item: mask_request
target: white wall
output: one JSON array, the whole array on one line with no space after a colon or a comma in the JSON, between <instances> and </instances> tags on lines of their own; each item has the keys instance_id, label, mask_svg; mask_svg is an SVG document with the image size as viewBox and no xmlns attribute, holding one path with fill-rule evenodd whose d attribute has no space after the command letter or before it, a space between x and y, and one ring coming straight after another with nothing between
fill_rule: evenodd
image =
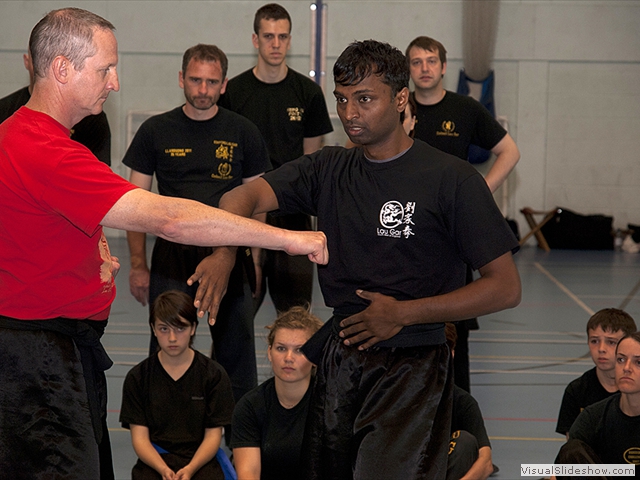
<instances>
[{"instance_id":1,"label":"white wall","mask_svg":"<svg viewBox=\"0 0 640 480\"><path fill-rule=\"evenodd\" d=\"M510 130L523 156L509 182L508 214L525 224L518 210L524 206L545 209L561 206L583 213L613 214L616 227L625 227L627 222L640 224L640 161L640 93L637 87L640 74L640 0L502 0L495 59L497 113L509 118ZM76 5L104 16L115 24L119 43L121 92L111 95L105 107L113 132L113 167L117 173L128 175L120 161L126 149L126 115L131 110L167 110L182 103L183 97L176 81L183 51L197 42L215 43L229 55L231 77L252 66L256 58L250 41L254 11L267 1L179 1L115 0L66 2L64 1L0 1L0 97L22 87L28 81L21 60L31 28L50 9ZM462 4L461 0L391 1L359 0L327 0L329 20L327 96L330 110L334 112L330 71L336 57L352 40L374 38L396 45L402 50L417 35L430 35L447 46L449 62L445 86L455 91L462 55ZM293 18L293 43L288 62L298 71L309 71L310 0L281 1ZM337 132L327 137L327 143L342 143L345 137L337 124Z\"/></svg>"}]
</instances>

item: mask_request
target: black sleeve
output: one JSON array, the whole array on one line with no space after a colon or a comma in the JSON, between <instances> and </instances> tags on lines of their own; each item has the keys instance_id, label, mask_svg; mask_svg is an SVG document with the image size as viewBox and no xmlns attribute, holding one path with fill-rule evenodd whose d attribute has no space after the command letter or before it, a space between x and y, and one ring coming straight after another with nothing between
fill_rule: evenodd
<instances>
[{"instance_id":1,"label":"black sleeve","mask_svg":"<svg viewBox=\"0 0 640 480\"><path fill-rule=\"evenodd\" d=\"M258 419L257 410L261 410L253 404L261 399L255 395L255 390L243 396L238 402L233 412L232 429L232 436L229 448L256 447L260 448L263 434L261 426L262 422Z\"/></svg>"},{"instance_id":2,"label":"black sleeve","mask_svg":"<svg viewBox=\"0 0 640 480\"><path fill-rule=\"evenodd\" d=\"M574 422L580 413L580 408L577 402L574 390L572 386L573 382L566 387L561 404L556 428L556 432L563 435L569 432Z\"/></svg>"},{"instance_id":3,"label":"black sleeve","mask_svg":"<svg viewBox=\"0 0 640 480\"><path fill-rule=\"evenodd\" d=\"M583 441L593 448L595 441L597 426L602 411L599 412L591 406L583 410L577 417L570 429L569 434L569 438Z\"/></svg>"},{"instance_id":4,"label":"black sleeve","mask_svg":"<svg viewBox=\"0 0 640 480\"><path fill-rule=\"evenodd\" d=\"M138 365L127 373L123 386L122 393L122 399L121 410L119 420L124 428L130 428L130 424L148 426L148 421L145 413L146 409L144 403L144 389L140 369Z\"/></svg>"},{"instance_id":5,"label":"black sleeve","mask_svg":"<svg viewBox=\"0 0 640 480\"><path fill-rule=\"evenodd\" d=\"M141 124L129 146L122 161L122 163L133 170L146 175L154 175L156 169L155 158L155 152L153 148L153 143L152 129L148 127L148 120Z\"/></svg>"},{"instance_id":6,"label":"black sleeve","mask_svg":"<svg viewBox=\"0 0 640 480\"><path fill-rule=\"evenodd\" d=\"M491 446L478 403L471 395L465 392L465 394L460 396L454 404L456 410L455 415L458 420L457 425L459 430L465 430L474 436L478 443L479 448Z\"/></svg>"},{"instance_id":7,"label":"black sleeve","mask_svg":"<svg viewBox=\"0 0 640 480\"><path fill-rule=\"evenodd\" d=\"M208 403L205 420L205 428L214 428L230 424L234 407L234 399L230 380L225 370L220 365L213 361L210 361L209 369L211 377L207 387L207 397Z\"/></svg>"},{"instance_id":8,"label":"black sleeve","mask_svg":"<svg viewBox=\"0 0 640 480\"><path fill-rule=\"evenodd\" d=\"M473 144L485 149L490 150L496 146L505 136L507 132L485 107L477 102L478 104L477 109L476 126L472 142Z\"/></svg>"}]
</instances>

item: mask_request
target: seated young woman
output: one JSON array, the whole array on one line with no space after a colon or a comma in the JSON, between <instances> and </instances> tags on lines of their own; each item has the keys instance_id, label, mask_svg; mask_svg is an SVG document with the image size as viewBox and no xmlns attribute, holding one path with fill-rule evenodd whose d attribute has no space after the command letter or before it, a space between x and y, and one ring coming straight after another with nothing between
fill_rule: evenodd
<instances>
[{"instance_id":1,"label":"seated young woman","mask_svg":"<svg viewBox=\"0 0 640 480\"><path fill-rule=\"evenodd\" d=\"M133 447L139 458L132 471L132 480L224 480L224 474L215 456L220 446L223 426L230 424L234 403L230 381L224 369L216 362L193 349L192 345L198 321L193 299L183 292L172 290L162 293L155 301L151 309L150 323L153 334L158 338L159 351L131 369L125 378L120 419L123 427L131 430Z\"/></svg>"},{"instance_id":2,"label":"seated young woman","mask_svg":"<svg viewBox=\"0 0 640 480\"><path fill-rule=\"evenodd\" d=\"M295 480L300 479L301 463L301 450L310 397L313 389L312 374L313 366L301 352L301 348L312 335L322 327L322 321L303 307L294 307L279 315L273 324L267 327L270 331L268 337L268 357L275 375L240 399L233 413L231 446L238 480L260 479Z\"/></svg>"}]
</instances>

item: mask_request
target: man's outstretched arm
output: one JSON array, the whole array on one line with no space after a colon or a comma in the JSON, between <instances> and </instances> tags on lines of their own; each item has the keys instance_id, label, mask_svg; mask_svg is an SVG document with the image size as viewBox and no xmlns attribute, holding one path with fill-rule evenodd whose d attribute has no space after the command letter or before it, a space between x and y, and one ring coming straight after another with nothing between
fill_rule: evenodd
<instances>
[{"instance_id":1,"label":"man's outstretched arm","mask_svg":"<svg viewBox=\"0 0 640 480\"><path fill-rule=\"evenodd\" d=\"M384 294L361 291L356 291L359 296L370 301L370 305L361 312L345 319L340 323L343 328L340 335L345 338L344 344L349 345L367 341L358 348L362 350L395 335L405 326L416 324L448 322L481 316L517 306L521 298L521 285L519 275L511 253L507 252L479 269L480 278L463 287L446 294L414 300L400 301Z\"/></svg>"},{"instance_id":2,"label":"man's outstretched arm","mask_svg":"<svg viewBox=\"0 0 640 480\"><path fill-rule=\"evenodd\" d=\"M328 252L326 246L326 239L323 233L310 231L291 231L277 228L190 200L157 195L139 188L125 193L106 214L101 222L103 226L131 231L151 233L176 243L201 246L255 246L275 250L281 250L293 255L307 255L312 262L325 264L328 260Z\"/></svg>"}]
</instances>

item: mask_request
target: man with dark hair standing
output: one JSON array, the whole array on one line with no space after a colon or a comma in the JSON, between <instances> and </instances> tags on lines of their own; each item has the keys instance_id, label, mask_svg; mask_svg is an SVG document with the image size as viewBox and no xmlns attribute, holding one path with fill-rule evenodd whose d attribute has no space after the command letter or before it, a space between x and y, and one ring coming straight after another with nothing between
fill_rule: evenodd
<instances>
[{"instance_id":1,"label":"man with dark hair standing","mask_svg":"<svg viewBox=\"0 0 640 480\"><path fill-rule=\"evenodd\" d=\"M257 65L230 80L225 93L220 100L220 105L241 114L256 124L267 144L272 165L275 168L304 154L315 152L322 146L322 136L333 131L322 90L316 83L290 68L286 62L286 56L291 44L291 19L287 10L277 4L266 4L255 13L252 41L258 52ZM311 304L314 266L304 258L296 258L267 251L257 268L260 293L257 301L261 302L268 289L277 311L282 312L296 305ZM294 230L312 230L311 216L296 214L279 217L268 216L268 224ZM260 256L256 254L253 261L261 261Z\"/></svg>"},{"instance_id":2,"label":"man with dark hair standing","mask_svg":"<svg viewBox=\"0 0 640 480\"><path fill-rule=\"evenodd\" d=\"M318 216L318 229L326 233L332 257L328 265L317 270L326 305L333 308L334 317L302 348L306 356L318 366L316 390L310 406L305 457L309 463L304 479L445 479L451 419L452 386L449 350L445 343L444 323L514 307L520 302L520 279L511 254L519 245L496 206L484 179L473 167L418 140L408 137L399 119L407 104L409 76L404 55L392 46L372 40L352 43L337 59L333 71L338 115L350 140L363 148L327 147L286 164L251 183L236 188L222 197L220 207L244 216L276 210L282 213L303 212ZM466 264L478 270L481 277L465 286ZM234 256L233 249L217 249L220 259Z\"/></svg>"},{"instance_id":3,"label":"man with dark hair standing","mask_svg":"<svg viewBox=\"0 0 640 480\"><path fill-rule=\"evenodd\" d=\"M104 372L112 363L100 343L115 295L115 276L120 266L117 259L111 255L102 227L148 232L179 243L204 246L219 245L249 245L304 254L321 263L328 260L321 232L288 232L189 200L159 196L136 187L111 171L84 146L69 138L70 129L87 115L100 113L111 91L119 91L117 42L110 22L86 10L67 8L50 12L32 30L29 45L34 69L35 81L30 101L0 126L0 338L0 471L5 478L43 479L48 478L103 479L114 478L106 419L106 380Z\"/></svg>"},{"instance_id":4,"label":"man with dark hair standing","mask_svg":"<svg viewBox=\"0 0 640 480\"><path fill-rule=\"evenodd\" d=\"M110 166L111 164L111 133L106 115L103 111L95 115L88 115L72 128L71 133L71 138L88 147L95 156L101 161ZM1 99L0 100L0 123L7 119L29 100L33 87L35 81L31 57L28 52L23 55L23 62L25 67L29 74L29 85Z\"/></svg>"},{"instance_id":5,"label":"man with dark hair standing","mask_svg":"<svg viewBox=\"0 0 640 480\"><path fill-rule=\"evenodd\" d=\"M227 85L227 57L217 46L198 44L184 52L182 69L179 73L179 85L184 91L186 103L170 111L150 118L141 124L122 162L131 168L130 182L149 191L155 174L160 194L191 199L216 207L222 194L243 183L254 180L271 168L265 143L256 126L240 115L218 106L217 102ZM258 384L254 336L254 306L249 278L255 278L252 261L246 254L247 249L240 249L226 295L222 302L215 324L210 326L214 347L214 357L225 369L231 380L236 401ZM195 297L196 285L186 283L200 262L212 252L211 248L182 245L157 237L153 252L150 271L147 265L145 233L128 232L127 236L131 255L130 288L134 297L144 305L152 302L164 291L176 289ZM150 355L157 351L157 342L152 334Z\"/></svg>"},{"instance_id":6,"label":"man with dark hair standing","mask_svg":"<svg viewBox=\"0 0 640 480\"><path fill-rule=\"evenodd\" d=\"M417 106L415 132L414 136L445 152L467 161L470 144L474 144L494 153L496 158L485 179L491 191L495 192L504 182L519 160L520 154L516 144L510 135L491 115L487 109L474 99L444 89L443 80L447 68L446 49L440 42L429 37L421 36L414 39L406 49L406 55L415 89L413 94ZM470 379L468 342L469 330L478 328L477 318L455 323L458 337L458 346L454 362L455 384L470 392ZM472 281L472 273L468 271L468 281Z\"/></svg>"}]
</instances>

